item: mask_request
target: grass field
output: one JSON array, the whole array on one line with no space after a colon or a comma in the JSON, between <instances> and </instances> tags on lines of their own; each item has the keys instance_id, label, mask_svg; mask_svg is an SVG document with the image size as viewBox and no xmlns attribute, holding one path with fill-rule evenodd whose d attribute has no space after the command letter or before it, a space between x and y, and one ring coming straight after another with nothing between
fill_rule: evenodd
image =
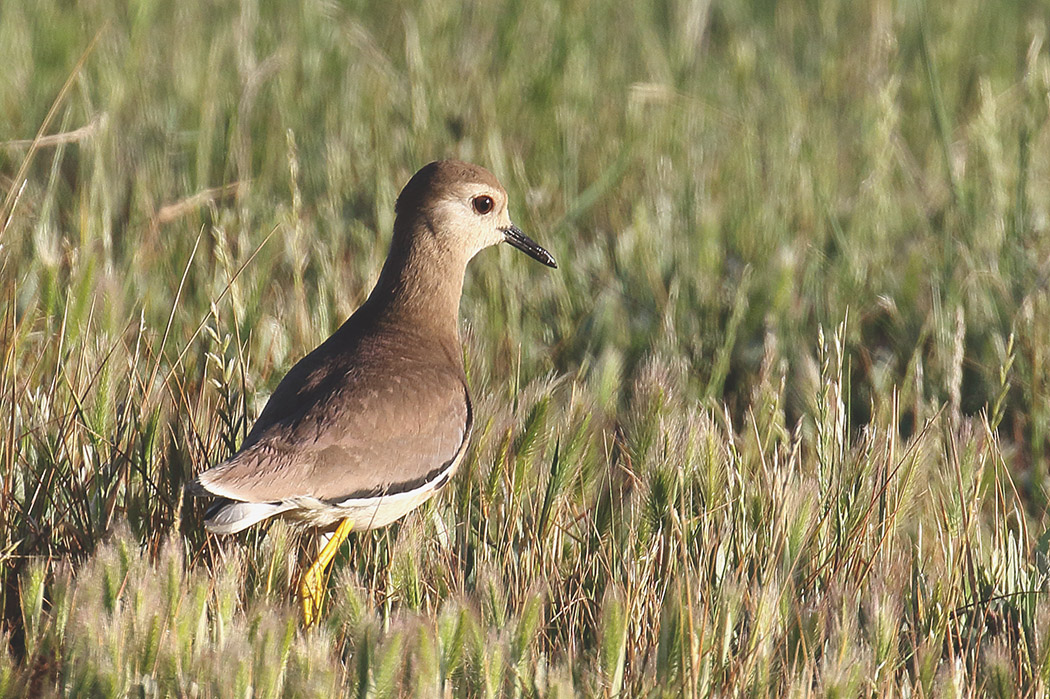
<instances>
[{"instance_id":1,"label":"grass field","mask_svg":"<svg viewBox=\"0 0 1050 699\"><path fill-rule=\"evenodd\" d=\"M706 2L379 2L311 0L231 3L3 1L0 5L0 665L0 694L99 696L1045 696L1050 689L1050 5L1044 0ZM510 249L483 252L470 266L461 309L465 359L477 409L474 438L461 472L440 498L385 531L354 535L334 566L324 624L303 632L290 590L311 540L278 521L227 540L203 532L201 503L183 500L182 484L235 449L285 370L338 326L366 296L386 254L397 190L420 165L451 155L490 167L509 189L515 223L554 253L562 268L551 272Z\"/></svg>"}]
</instances>

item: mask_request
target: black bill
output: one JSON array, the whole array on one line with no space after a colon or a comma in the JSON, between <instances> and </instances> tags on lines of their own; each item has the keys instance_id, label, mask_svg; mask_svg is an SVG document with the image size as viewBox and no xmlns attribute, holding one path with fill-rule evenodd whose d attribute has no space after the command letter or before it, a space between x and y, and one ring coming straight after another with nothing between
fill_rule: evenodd
<instances>
[{"instance_id":1,"label":"black bill","mask_svg":"<svg viewBox=\"0 0 1050 699\"><path fill-rule=\"evenodd\" d=\"M505 237L505 241L514 247L524 252L536 260L552 268L557 268L557 263L551 254L526 235L518 228L513 225L503 230Z\"/></svg>"}]
</instances>

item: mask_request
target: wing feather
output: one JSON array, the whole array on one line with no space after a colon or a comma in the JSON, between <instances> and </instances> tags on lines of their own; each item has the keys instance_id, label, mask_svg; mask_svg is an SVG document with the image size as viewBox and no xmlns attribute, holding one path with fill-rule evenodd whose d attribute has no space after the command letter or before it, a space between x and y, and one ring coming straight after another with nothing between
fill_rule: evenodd
<instances>
[{"instance_id":1,"label":"wing feather","mask_svg":"<svg viewBox=\"0 0 1050 699\"><path fill-rule=\"evenodd\" d=\"M190 488L196 494L208 494L251 503L274 502L303 497L334 501L351 497L397 493L439 475L465 448L471 425L470 399L461 368L452 362L435 362L433 355L420 356L365 347L348 358L344 350L341 357L330 348L338 333L294 367L280 384L238 453L228 460L200 474Z\"/></svg>"}]
</instances>

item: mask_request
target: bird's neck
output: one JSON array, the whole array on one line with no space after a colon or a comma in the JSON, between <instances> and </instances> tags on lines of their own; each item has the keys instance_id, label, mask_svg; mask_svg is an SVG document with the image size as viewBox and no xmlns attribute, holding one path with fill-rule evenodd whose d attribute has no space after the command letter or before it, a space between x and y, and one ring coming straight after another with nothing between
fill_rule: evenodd
<instances>
[{"instance_id":1,"label":"bird's neck","mask_svg":"<svg viewBox=\"0 0 1050 699\"><path fill-rule=\"evenodd\" d=\"M385 323L406 324L432 334L439 339L455 339L458 346L458 316L466 265L469 259L463 251L441 247L438 237L428 230L426 222L420 222L416 231L396 225L390 252L377 282L366 303L376 315L377 320Z\"/></svg>"}]
</instances>

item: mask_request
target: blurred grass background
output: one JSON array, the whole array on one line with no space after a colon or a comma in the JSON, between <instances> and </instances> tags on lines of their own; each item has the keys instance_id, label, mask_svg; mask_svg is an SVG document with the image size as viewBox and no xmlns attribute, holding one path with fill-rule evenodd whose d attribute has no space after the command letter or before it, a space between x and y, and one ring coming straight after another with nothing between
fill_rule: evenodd
<instances>
[{"instance_id":1,"label":"blurred grass background","mask_svg":"<svg viewBox=\"0 0 1050 699\"><path fill-rule=\"evenodd\" d=\"M1050 690L1048 526L1050 406L1050 6L1044 1L934 3L873 0L451 3L360 2L120 3L0 3L0 546L3 612L2 695L356 696L799 695L1039 696ZM443 156L485 164L507 185L516 222L555 254L562 268L552 273L509 249L484 253L471 264L462 307L466 362L478 410L472 449L455 483L435 502L384 532L356 535L336 565L324 627L301 632L289 591L308 540L279 522L225 541L202 532L199 503L182 501L182 484L232 451L286 369L336 328L367 295L387 250L397 190L420 165Z\"/></svg>"}]
</instances>

